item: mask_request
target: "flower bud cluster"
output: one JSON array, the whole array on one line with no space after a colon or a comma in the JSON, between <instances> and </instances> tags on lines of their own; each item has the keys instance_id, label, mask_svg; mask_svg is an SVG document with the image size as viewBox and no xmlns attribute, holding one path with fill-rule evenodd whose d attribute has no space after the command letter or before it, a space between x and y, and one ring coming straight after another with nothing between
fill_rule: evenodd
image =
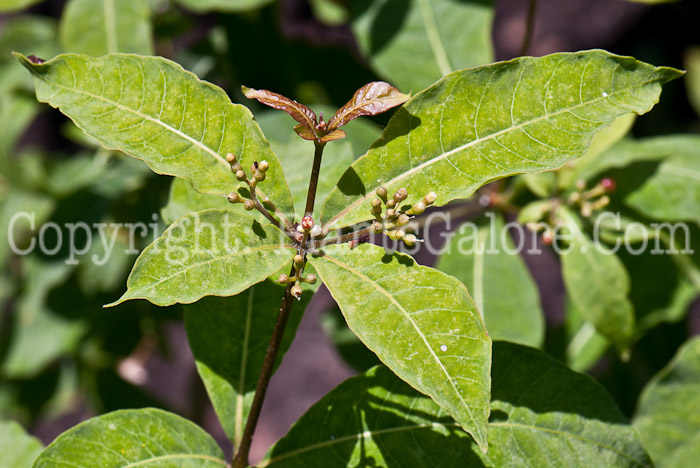
<instances>
[{"instance_id":1,"label":"flower bud cluster","mask_svg":"<svg viewBox=\"0 0 700 468\"><path fill-rule=\"evenodd\" d=\"M288 284L293 283L291 294L299 300L301 296L302 290L301 283L315 284L317 281L317 276L314 274L303 275L303 271L305 264L305 260L303 254L296 254L293 260L295 273L292 277L286 274L280 274L278 278L279 283L284 284Z\"/></svg>"},{"instance_id":2,"label":"flower bud cluster","mask_svg":"<svg viewBox=\"0 0 700 468\"><path fill-rule=\"evenodd\" d=\"M405 188L401 188L396 191L390 199L388 196L388 190L381 185L376 191L377 198L372 199L371 203L371 212L375 218L375 220L370 227L370 231L375 234L383 233L393 240L401 240L408 246L412 246L418 241L416 237L413 233L406 233L405 228L414 215L418 215L423 213L427 207L435 202L437 196L434 192L430 192L419 201L412 205L409 209L402 211L401 203L408 198L408 193Z\"/></svg>"},{"instance_id":3,"label":"flower bud cluster","mask_svg":"<svg viewBox=\"0 0 700 468\"><path fill-rule=\"evenodd\" d=\"M577 190L569 196L568 201L570 205L579 205L582 217L590 217L594 211L600 210L609 205L610 201L608 194L616 189L616 183L614 179L610 178L604 178L597 184L589 190L585 190L585 182L581 180L577 182L576 187Z\"/></svg>"},{"instance_id":4,"label":"flower bud cluster","mask_svg":"<svg viewBox=\"0 0 700 468\"><path fill-rule=\"evenodd\" d=\"M231 165L231 169L237 180L244 182L249 186L252 192L255 188L258 182L264 181L266 177L266 173L270 167L268 162L263 160L259 162L255 161L251 166L251 171L252 177L248 178L240 163L237 161L237 157L232 153L228 153L225 160ZM233 191L227 195L227 198L230 203L243 203L245 209L249 211L255 209L255 202L252 200L244 200L237 192Z\"/></svg>"}]
</instances>

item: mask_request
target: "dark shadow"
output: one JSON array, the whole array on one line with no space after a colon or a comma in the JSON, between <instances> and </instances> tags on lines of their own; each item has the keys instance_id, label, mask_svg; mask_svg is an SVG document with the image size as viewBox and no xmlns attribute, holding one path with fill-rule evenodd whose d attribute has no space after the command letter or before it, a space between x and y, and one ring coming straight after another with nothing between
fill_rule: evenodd
<instances>
[{"instance_id":1,"label":"dark shadow","mask_svg":"<svg viewBox=\"0 0 700 468\"><path fill-rule=\"evenodd\" d=\"M363 197L366 193L364 185L359 176L354 169L355 168L349 167L338 182L337 187L343 194L351 196L359 195Z\"/></svg>"},{"instance_id":2,"label":"dark shadow","mask_svg":"<svg viewBox=\"0 0 700 468\"><path fill-rule=\"evenodd\" d=\"M402 30L411 6L411 0L387 0L380 9L375 17L370 29L370 54L374 55L380 52L394 37L398 32Z\"/></svg>"},{"instance_id":3,"label":"dark shadow","mask_svg":"<svg viewBox=\"0 0 700 468\"><path fill-rule=\"evenodd\" d=\"M405 266L410 267L414 266L416 262L413 258L409 256L404 254L400 254L396 252L392 253L385 252L385 255L381 259L382 263L388 264L392 262L392 261L396 261L400 264Z\"/></svg>"},{"instance_id":4,"label":"dark shadow","mask_svg":"<svg viewBox=\"0 0 700 468\"><path fill-rule=\"evenodd\" d=\"M267 239L267 233L263 228L260 223L256 220L254 220L252 225L252 229L254 233L258 236L263 239Z\"/></svg>"},{"instance_id":5,"label":"dark shadow","mask_svg":"<svg viewBox=\"0 0 700 468\"><path fill-rule=\"evenodd\" d=\"M391 118L390 122L385 129L382 137L373 144L371 148L377 148L385 145L395 139L406 135L420 126L422 122L420 118L408 112L405 107L400 107Z\"/></svg>"}]
</instances>

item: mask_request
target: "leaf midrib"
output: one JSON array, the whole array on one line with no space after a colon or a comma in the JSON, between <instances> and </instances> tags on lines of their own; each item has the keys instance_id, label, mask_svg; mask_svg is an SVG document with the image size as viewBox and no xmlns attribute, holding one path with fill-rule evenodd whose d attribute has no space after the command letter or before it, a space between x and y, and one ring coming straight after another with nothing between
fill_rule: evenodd
<instances>
[{"instance_id":1,"label":"leaf midrib","mask_svg":"<svg viewBox=\"0 0 700 468\"><path fill-rule=\"evenodd\" d=\"M476 420L473 415L469 406L465 401L451 376L447 371L442 363L432 349L425 336L418 327L415 322L401 304L398 303L391 293L380 286L373 280L355 268L338 260L333 257L327 255L322 257L349 271L364 280L375 288L379 292L388 298L408 320L424 343L430 354L438 364L450 383L455 393L466 410L474 426L474 430L479 434L480 438L485 439L479 428Z\"/></svg>"},{"instance_id":2,"label":"leaf midrib","mask_svg":"<svg viewBox=\"0 0 700 468\"><path fill-rule=\"evenodd\" d=\"M114 13L114 5L113 0L103 0L103 8L105 28L106 43L108 53L114 53L118 51Z\"/></svg>"},{"instance_id":3,"label":"leaf midrib","mask_svg":"<svg viewBox=\"0 0 700 468\"><path fill-rule=\"evenodd\" d=\"M423 21L430 46L440 71L443 76L448 74L453 71L448 59L447 54L439 34L439 30L435 20L431 4L426 0L420 0L421 17Z\"/></svg>"},{"instance_id":4,"label":"leaf midrib","mask_svg":"<svg viewBox=\"0 0 700 468\"><path fill-rule=\"evenodd\" d=\"M518 130L530 125L577 109L612 97L621 93L659 81L658 79L651 79L622 90L612 91L605 97L600 97L569 107L523 122L517 125L508 127L491 134L478 138L444 153L442 153L399 175L390 180L383 183L384 186L390 186L407 178L425 167L449 157L455 154L478 144L498 137L512 131ZM330 226L339 219L358 205L364 202L374 196L374 192L371 191L349 205L344 209L330 219L324 224L324 228Z\"/></svg>"}]
</instances>

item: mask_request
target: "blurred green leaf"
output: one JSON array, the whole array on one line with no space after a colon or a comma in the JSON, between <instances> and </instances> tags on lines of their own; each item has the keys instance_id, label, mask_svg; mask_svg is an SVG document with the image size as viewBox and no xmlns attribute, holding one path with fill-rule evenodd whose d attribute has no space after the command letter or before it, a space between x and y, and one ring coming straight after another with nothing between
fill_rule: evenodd
<instances>
[{"instance_id":1,"label":"blurred green leaf","mask_svg":"<svg viewBox=\"0 0 700 468\"><path fill-rule=\"evenodd\" d=\"M207 297L185 307L185 323L189 343L195 358L198 370L221 423L227 435L236 448L240 442L244 425L249 413L259 375L275 325L285 287L271 280L267 280L252 287L232 298ZM284 354L291 344L304 311L312 296L310 291L303 294L300 302L294 302L275 366L279 366Z\"/></svg>"},{"instance_id":2,"label":"blurred green leaf","mask_svg":"<svg viewBox=\"0 0 700 468\"><path fill-rule=\"evenodd\" d=\"M242 12L258 8L273 1L271 0L174 0L179 4L197 13L205 13L214 11L235 13Z\"/></svg>"},{"instance_id":3,"label":"blurred green leaf","mask_svg":"<svg viewBox=\"0 0 700 468\"><path fill-rule=\"evenodd\" d=\"M24 277L25 290L19 298L15 309L14 325L7 354L2 363L2 376L14 378L25 378L34 376L45 368L51 362L65 353L74 350L84 332L84 324L58 315L47 306L47 297L51 289L64 282L72 270L72 266L61 262L47 263L32 257L25 257L22 263L25 270Z\"/></svg>"},{"instance_id":4,"label":"blurred green leaf","mask_svg":"<svg viewBox=\"0 0 700 468\"><path fill-rule=\"evenodd\" d=\"M114 306L130 299L146 299L154 304L163 306L178 303L191 303L207 295L232 296L263 280L289 262L296 252L289 239L272 224L261 225L257 220L242 213L234 213L224 210L212 209L191 214L181 218L168 228L160 238L146 248L137 259L127 282L127 292L117 301L108 306Z\"/></svg>"},{"instance_id":5,"label":"blurred green leaf","mask_svg":"<svg viewBox=\"0 0 700 468\"><path fill-rule=\"evenodd\" d=\"M37 439L28 435L22 427L17 423L13 421L0 421L0 459L4 468L31 468L35 460L43 448L41 442Z\"/></svg>"},{"instance_id":6,"label":"blurred green leaf","mask_svg":"<svg viewBox=\"0 0 700 468\"><path fill-rule=\"evenodd\" d=\"M567 365L573 370L579 372L584 372L588 370L597 363L609 347L609 343L607 339L596 331L595 327L589 322L585 320L581 313L575 307L569 297L565 302L565 325L567 336L568 344L565 352Z\"/></svg>"},{"instance_id":7,"label":"blurred green leaf","mask_svg":"<svg viewBox=\"0 0 700 468\"><path fill-rule=\"evenodd\" d=\"M594 135L620 116L632 112L641 114L649 111L658 100L662 84L682 75L680 71L662 67L657 68L629 57L616 56L601 50L556 54L538 58L520 58L451 74L412 98L394 114L379 141L349 168L325 202L322 212L323 223L337 228L372 219L368 203L381 183L391 193L404 186L409 194L406 204L415 203L431 190L437 194L437 207L459 198L466 198L485 183L514 174L536 172L556 168L584 154Z\"/></svg>"},{"instance_id":8,"label":"blurred green leaf","mask_svg":"<svg viewBox=\"0 0 700 468\"><path fill-rule=\"evenodd\" d=\"M634 331L634 313L633 306L628 297L630 286L629 276L622 263L613 252L603 252L604 246L594 243L582 230L579 218L566 208L560 207L557 212L557 216L563 223L570 237L569 250L561 253L562 272L566 289L572 303L585 319L589 322L603 335L615 344L624 345L628 343Z\"/></svg>"},{"instance_id":9,"label":"blurred green leaf","mask_svg":"<svg viewBox=\"0 0 700 468\"><path fill-rule=\"evenodd\" d=\"M119 52L146 55L153 55L152 35L150 19L150 0L69 0L64 8L59 27L59 36L62 44L66 51L74 53L80 53L96 56Z\"/></svg>"},{"instance_id":10,"label":"blurred green leaf","mask_svg":"<svg viewBox=\"0 0 700 468\"><path fill-rule=\"evenodd\" d=\"M34 468L55 468L62 465L77 468L94 468L98 466L108 466L114 468L124 468L138 466L177 466L181 468L202 468L225 467L226 463L223 453L214 439L193 423L174 414L154 409L116 411L84 422L62 434L48 447L44 450L35 463Z\"/></svg>"},{"instance_id":11,"label":"blurred green leaf","mask_svg":"<svg viewBox=\"0 0 700 468\"><path fill-rule=\"evenodd\" d=\"M700 455L700 413L694 410L700 406L700 338L695 337L684 344L670 363L649 382L640 398L634 420L634 426L638 429L649 452L658 468L692 468L696 466Z\"/></svg>"},{"instance_id":12,"label":"blurred green leaf","mask_svg":"<svg viewBox=\"0 0 700 468\"><path fill-rule=\"evenodd\" d=\"M417 92L427 87L443 76L460 69L484 65L493 61L493 49L491 35L494 9L492 0L356 0L350 2L352 15L351 24L361 50L372 66L380 75L405 92Z\"/></svg>"},{"instance_id":13,"label":"blurred green leaf","mask_svg":"<svg viewBox=\"0 0 700 468\"><path fill-rule=\"evenodd\" d=\"M27 8L32 5L40 2L43 0L0 0L0 12L11 12L21 10Z\"/></svg>"},{"instance_id":14,"label":"blurred green leaf","mask_svg":"<svg viewBox=\"0 0 700 468\"><path fill-rule=\"evenodd\" d=\"M687 73L685 81L689 100L698 115L700 116L700 46L691 46L686 50L685 57L685 66L687 70Z\"/></svg>"},{"instance_id":15,"label":"blurred green leaf","mask_svg":"<svg viewBox=\"0 0 700 468\"><path fill-rule=\"evenodd\" d=\"M31 250L33 241L35 249L37 241L31 239L41 227L54 210L55 202L48 196L35 192L20 190L12 190L0 201L0 226L5 226L0 231L0 266L4 265L11 252L11 246L16 247L20 252Z\"/></svg>"},{"instance_id":16,"label":"blurred green leaf","mask_svg":"<svg viewBox=\"0 0 700 468\"><path fill-rule=\"evenodd\" d=\"M440 406L408 386L384 367L376 367L361 375L347 380L311 408L269 452L259 467L283 468L319 468L328 466L328 459L337 467L413 467L419 459L422 466L483 468L488 467L511 468L527 466L534 467L636 468L652 466L636 431L631 427L604 388L588 377L574 372L536 349L505 342L494 342L492 410L488 427L489 449L484 455Z\"/></svg>"},{"instance_id":17,"label":"blurred green leaf","mask_svg":"<svg viewBox=\"0 0 700 468\"><path fill-rule=\"evenodd\" d=\"M544 337L544 314L541 307L538 289L526 265L518 253L508 231L504 230L505 222L499 214L491 213L473 222L464 223L450 238L436 264L436 268L459 279L466 286L483 318L490 336L495 340L505 340L537 347L541 345Z\"/></svg>"},{"instance_id":18,"label":"blurred green leaf","mask_svg":"<svg viewBox=\"0 0 700 468\"><path fill-rule=\"evenodd\" d=\"M320 22L331 25L340 25L346 23L348 19L348 12L340 0L310 0L309 4L314 15Z\"/></svg>"},{"instance_id":19,"label":"blurred green leaf","mask_svg":"<svg viewBox=\"0 0 700 468\"><path fill-rule=\"evenodd\" d=\"M99 58L67 54L41 64L35 64L18 54L21 63L32 72L38 100L59 108L81 128L109 149L118 149L145 161L156 172L185 178L202 193L227 194L237 187L248 187L245 183L237 181L225 157L228 152L234 153L247 171L253 162L265 159L271 164L266 181L256 188L262 201L267 195L286 216L293 213L291 198L279 162L270 149L251 113L244 106L232 104L223 90L199 79L175 63L162 58L115 54Z\"/></svg>"},{"instance_id":20,"label":"blurred green leaf","mask_svg":"<svg viewBox=\"0 0 700 468\"><path fill-rule=\"evenodd\" d=\"M346 245L326 246L318 256L309 257L310 261L340 307L350 328L385 364L416 389L430 396L450 413L472 435L482 448L486 449L485 426L488 415L489 377L491 341L480 316L464 285L454 278L431 268L417 265L411 257L397 253L389 254L382 248L371 244L362 244L352 250Z\"/></svg>"},{"instance_id":21,"label":"blurred green leaf","mask_svg":"<svg viewBox=\"0 0 700 468\"><path fill-rule=\"evenodd\" d=\"M14 183L21 182L23 174L18 174L22 171L16 166L16 161L15 148L17 143L23 135L40 110L36 105L35 100L20 94L9 93L4 95L0 95L0 176L4 176Z\"/></svg>"}]
</instances>

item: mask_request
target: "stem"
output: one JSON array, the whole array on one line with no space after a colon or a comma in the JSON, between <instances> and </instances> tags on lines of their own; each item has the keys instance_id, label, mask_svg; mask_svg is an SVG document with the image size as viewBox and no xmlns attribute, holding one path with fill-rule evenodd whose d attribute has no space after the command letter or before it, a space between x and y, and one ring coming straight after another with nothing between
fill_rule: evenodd
<instances>
[{"instance_id":1,"label":"stem","mask_svg":"<svg viewBox=\"0 0 700 468\"><path fill-rule=\"evenodd\" d=\"M339 236L333 238L318 240L320 241L313 241L309 243L309 248L317 248L325 246L330 245L340 244L363 237L367 235L371 232L369 227L363 229Z\"/></svg>"},{"instance_id":2,"label":"stem","mask_svg":"<svg viewBox=\"0 0 700 468\"><path fill-rule=\"evenodd\" d=\"M255 204L255 208L267 219L278 228L284 232L288 231L292 231L291 223L289 222L270 200L266 196L265 202L272 206L275 211L280 217L284 222L284 227L282 223L273 216L268 211L259 200L256 193L256 188L250 188L251 199Z\"/></svg>"},{"instance_id":3,"label":"stem","mask_svg":"<svg viewBox=\"0 0 700 468\"><path fill-rule=\"evenodd\" d=\"M313 213L317 188L321 164L322 154L326 143L321 143L317 141L314 141L315 149L314 158L308 193L305 211L305 215L313 216Z\"/></svg>"},{"instance_id":4,"label":"stem","mask_svg":"<svg viewBox=\"0 0 700 468\"><path fill-rule=\"evenodd\" d=\"M280 347L293 301L291 290L293 283L290 282L286 287L273 333L267 349L262 368L256 388L254 397L249 414L239 446L231 464L231 468L246 468L248 465L248 459L253 437L259 418L265 396ZM292 266L289 277L295 276L295 268Z\"/></svg>"},{"instance_id":5,"label":"stem","mask_svg":"<svg viewBox=\"0 0 700 468\"><path fill-rule=\"evenodd\" d=\"M520 56L524 56L527 54L531 44L534 33L535 22L536 12L538 0L530 0L528 12L527 17L526 29L524 38L520 53Z\"/></svg>"}]
</instances>

